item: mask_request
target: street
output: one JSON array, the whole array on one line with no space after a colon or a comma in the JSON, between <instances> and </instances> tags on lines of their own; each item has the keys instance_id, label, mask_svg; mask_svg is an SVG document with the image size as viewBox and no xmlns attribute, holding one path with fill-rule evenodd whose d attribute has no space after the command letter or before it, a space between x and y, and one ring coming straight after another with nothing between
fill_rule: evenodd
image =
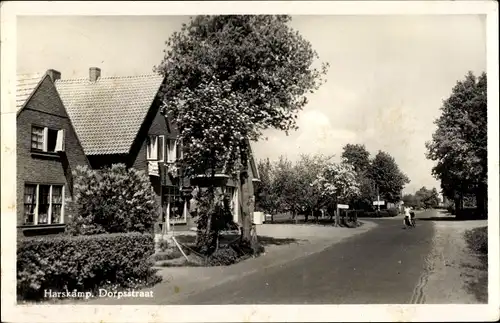
<instances>
[{"instance_id":1,"label":"street","mask_svg":"<svg viewBox=\"0 0 500 323\"><path fill-rule=\"evenodd\" d=\"M280 266L263 270L201 292L185 299L176 301L175 304L193 305L214 304L400 304L421 303L425 300L422 290L426 282L426 258L431 251L434 232L432 221L418 221L422 218L435 216L436 211L432 210L417 214L417 227L413 229L403 229L402 218L378 219L372 220L379 225L367 233L349 238L318 253L304 257Z\"/></svg>"}]
</instances>

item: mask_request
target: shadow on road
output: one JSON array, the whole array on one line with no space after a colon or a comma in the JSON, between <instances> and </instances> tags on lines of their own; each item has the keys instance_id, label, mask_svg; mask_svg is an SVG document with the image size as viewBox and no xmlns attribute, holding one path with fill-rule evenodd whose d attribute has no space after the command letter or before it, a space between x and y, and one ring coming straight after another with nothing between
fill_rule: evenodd
<instances>
[{"instance_id":1,"label":"shadow on road","mask_svg":"<svg viewBox=\"0 0 500 323\"><path fill-rule=\"evenodd\" d=\"M299 240L292 238L278 238L266 236L258 236L258 240L261 244L265 246L268 245L284 245L293 243L297 243Z\"/></svg>"},{"instance_id":2,"label":"shadow on road","mask_svg":"<svg viewBox=\"0 0 500 323\"><path fill-rule=\"evenodd\" d=\"M482 220L482 218L458 218L454 216L450 216L448 217L434 217L420 218L416 218L420 221L451 221L456 222L469 221L473 221Z\"/></svg>"}]
</instances>

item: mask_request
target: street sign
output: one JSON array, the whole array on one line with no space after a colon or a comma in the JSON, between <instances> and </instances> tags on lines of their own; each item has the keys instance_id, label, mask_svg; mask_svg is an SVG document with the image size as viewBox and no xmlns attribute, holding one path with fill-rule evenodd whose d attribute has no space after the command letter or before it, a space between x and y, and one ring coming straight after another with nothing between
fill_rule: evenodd
<instances>
[{"instance_id":1,"label":"street sign","mask_svg":"<svg viewBox=\"0 0 500 323\"><path fill-rule=\"evenodd\" d=\"M385 205L385 201L373 201L373 205Z\"/></svg>"},{"instance_id":2,"label":"street sign","mask_svg":"<svg viewBox=\"0 0 500 323\"><path fill-rule=\"evenodd\" d=\"M338 204L338 208L341 209L349 209L349 205L342 204Z\"/></svg>"}]
</instances>

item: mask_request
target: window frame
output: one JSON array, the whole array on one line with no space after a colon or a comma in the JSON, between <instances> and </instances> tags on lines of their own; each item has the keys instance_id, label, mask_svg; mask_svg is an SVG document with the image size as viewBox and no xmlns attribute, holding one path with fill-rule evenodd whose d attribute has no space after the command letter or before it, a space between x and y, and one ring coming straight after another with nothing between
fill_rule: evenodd
<instances>
[{"instance_id":1,"label":"window frame","mask_svg":"<svg viewBox=\"0 0 500 323\"><path fill-rule=\"evenodd\" d=\"M26 182L24 186L23 198L24 212L24 217L23 226L36 226L53 225L57 225L64 224L64 218L65 196L65 184L56 184L38 183ZM49 188L48 202L47 213L47 223L40 223L39 219L40 199L40 186L48 186ZM30 203L26 203L25 199L27 186L31 186L34 187L35 200ZM26 222L26 205L34 205L33 222L31 223ZM53 212L53 204L60 205L60 209L59 220L57 223L53 223L52 219L53 217L52 210ZM60 187L61 191L61 203L53 203L53 193L54 187Z\"/></svg>"},{"instance_id":2,"label":"window frame","mask_svg":"<svg viewBox=\"0 0 500 323\"><path fill-rule=\"evenodd\" d=\"M165 158L165 136L163 135L148 135L147 140L146 155L146 160L151 161L164 162ZM154 155L151 154L154 153Z\"/></svg>"},{"instance_id":3,"label":"window frame","mask_svg":"<svg viewBox=\"0 0 500 323\"><path fill-rule=\"evenodd\" d=\"M166 142L166 153L167 151L166 162L169 163L174 163L176 162L178 157L177 154L177 144L178 144L176 139L168 138Z\"/></svg>"},{"instance_id":4,"label":"window frame","mask_svg":"<svg viewBox=\"0 0 500 323\"><path fill-rule=\"evenodd\" d=\"M30 145L30 149L32 152L52 154L56 154L60 151L65 151L65 133L64 129L59 129L40 125L36 124L32 124L31 127ZM37 148L33 146L34 140L33 142L34 129L37 128L42 130L42 148ZM54 144L54 150L48 150L49 136L49 130L57 132L56 138L56 142Z\"/></svg>"}]
</instances>

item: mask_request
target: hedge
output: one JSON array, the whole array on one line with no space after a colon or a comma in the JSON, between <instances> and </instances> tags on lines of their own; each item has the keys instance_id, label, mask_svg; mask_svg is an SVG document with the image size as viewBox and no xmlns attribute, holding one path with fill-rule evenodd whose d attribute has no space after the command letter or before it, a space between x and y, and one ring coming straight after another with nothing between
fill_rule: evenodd
<instances>
[{"instance_id":1,"label":"hedge","mask_svg":"<svg viewBox=\"0 0 500 323\"><path fill-rule=\"evenodd\" d=\"M393 217L397 216L399 212L397 208L392 208L390 209L385 209L378 211L370 211L356 210L358 217L362 217L369 218L374 217L372 218L383 217Z\"/></svg>"},{"instance_id":2,"label":"hedge","mask_svg":"<svg viewBox=\"0 0 500 323\"><path fill-rule=\"evenodd\" d=\"M17 253L17 287L18 299L31 300L37 300L43 298L44 290L61 291L95 292L99 288L134 288L151 285L160 281L160 277L156 275L151 258L154 251L154 240L152 234L130 233L119 233L88 236L73 236L63 235L49 238L45 237L38 237L22 238L18 240Z\"/></svg>"}]
</instances>

